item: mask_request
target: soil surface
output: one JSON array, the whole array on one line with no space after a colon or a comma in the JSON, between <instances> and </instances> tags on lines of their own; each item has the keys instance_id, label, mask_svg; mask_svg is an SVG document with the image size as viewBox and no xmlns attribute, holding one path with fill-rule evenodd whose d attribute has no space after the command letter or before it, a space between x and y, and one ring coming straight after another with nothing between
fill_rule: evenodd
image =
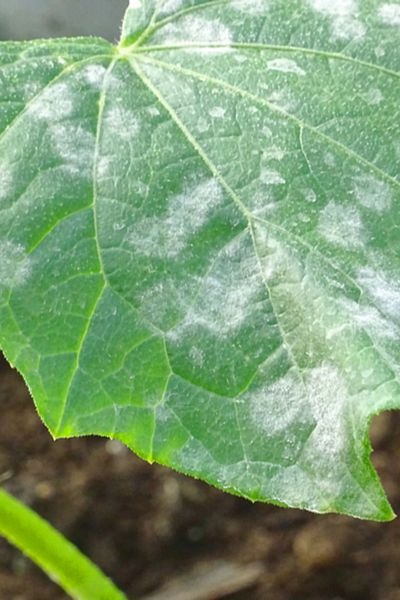
<instances>
[{"instance_id":1,"label":"soil surface","mask_svg":"<svg viewBox=\"0 0 400 600\"><path fill-rule=\"evenodd\" d=\"M53 442L36 413L31 399L20 377L0 357L0 479L3 486L36 510L66 535L106 571L131 599L149 597L159 600L211 600L223 597L231 600L400 600L400 519L388 524L369 523L338 516L318 516L299 511L281 509L261 504L253 505L161 467L144 463L118 443L98 438L89 438ZM0 600L61 600L67 597L29 561L0 538ZM374 460L395 510L400 508L400 417L394 413L380 416L373 424ZM176 586L168 591L164 585Z\"/></svg>"}]
</instances>

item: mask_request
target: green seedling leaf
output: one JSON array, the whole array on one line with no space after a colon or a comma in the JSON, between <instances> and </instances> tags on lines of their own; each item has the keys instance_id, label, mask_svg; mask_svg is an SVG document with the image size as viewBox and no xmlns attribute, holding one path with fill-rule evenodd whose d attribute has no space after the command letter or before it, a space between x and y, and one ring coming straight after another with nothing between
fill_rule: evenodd
<instances>
[{"instance_id":1,"label":"green seedling leaf","mask_svg":"<svg viewBox=\"0 0 400 600\"><path fill-rule=\"evenodd\" d=\"M55 438L97 434L120 440L148 461L156 461L245 497L320 512L332 511L383 521L394 516L369 459L368 427L372 414L400 406L400 78L400 4L370 0L132 0L124 21L122 40L117 47L97 38L0 43L0 346L26 379L41 417Z\"/></svg>"}]
</instances>

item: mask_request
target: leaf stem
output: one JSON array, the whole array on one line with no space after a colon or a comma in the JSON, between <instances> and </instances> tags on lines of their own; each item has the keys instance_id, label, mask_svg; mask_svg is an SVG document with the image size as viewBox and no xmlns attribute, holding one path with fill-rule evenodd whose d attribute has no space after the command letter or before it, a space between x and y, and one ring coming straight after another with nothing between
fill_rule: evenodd
<instances>
[{"instance_id":1,"label":"leaf stem","mask_svg":"<svg viewBox=\"0 0 400 600\"><path fill-rule=\"evenodd\" d=\"M0 534L17 547L36 563L54 581L76 600L126 600L126 596L84 555L46 521L29 508L3 490L0 490Z\"/></svg>"}]
</instances>

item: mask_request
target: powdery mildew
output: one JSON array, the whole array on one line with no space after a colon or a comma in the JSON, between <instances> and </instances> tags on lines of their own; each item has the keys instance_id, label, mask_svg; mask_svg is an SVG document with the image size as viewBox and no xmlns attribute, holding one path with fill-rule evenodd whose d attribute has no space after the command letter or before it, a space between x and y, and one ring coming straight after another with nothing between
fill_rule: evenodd
<instances>
[{"instance_id":1,"label":"powdery mildew","mask_svg":"<svg viewBox=\"0 0 400 600\"><path fill-rule=\"evenodd\" d=\"M251 318L255 311L261 310L260 303L265 302L265 288L261 277L256 257L248 253L248 248L243 246L242 238L238 237L221 254L215 266L203 281L195 304L189 309L184 319L169 335L171 339L178 340L188 331L197 331L199 327L219 338L226 339L237 333L246 322L250 322Z\"/></svg>"},{"instance_id":2,"label":"powdery mildew","mask_svg":"<svg viewBox=\"0 0 400 600\"><path fill-rule=\"evenodd\" d=\"M91 177L92 168L95 144L95 135L82 127L71 123L53 125L50 129L53 149L63 161L63 165L68 172L74 175L78 175Z\"/></svg>"},{"instance_id":3,"label":"powdery mildew","mask_svg":"<svg viewBox=\"0 0 400 600\"><path fill-rule=\"evenodd\" d=\"M392 3L386 3L379 7L378 12L379 19L385 24L392 26L400 26L400 5Z\"/></svg>"},{"instance_id":4,"label":"powdery mildew","mask_svg":"<svg viewBox=\"0 0 400 600\"><path fill-rule=\"evenodd\" d=\"M128 234L128 242L139 254L161 258L175 258L185 249L191 237L205 225L211 213L223 200L223 191L219 183L214 178L203 181L199 184L189 187L180 194L172 197L169 201L165 218L157 217L146 217L135 224L134 229Z\"/></svg>"},{"instance_id":5,"label":"powdery mildew","mask_svg":"<svg viewBox=\"0 0 400 600\"><path fill-rule=\"evenodd\" d=\"M309 0L311 7L315 10L321 13L331 19L331 26L333 38L347 40L362 37L366 34L366 27L358 18L358 0Z\"/></svg>"},{"instance_id":6,"label":"powdery mildew","mask_svg":"<svg viewBox=\"0 0 400 600\"><path fill-rule=\"evenodd\" d=\"M103 65L96 64L92 65L88 65L82 70L81 75L84 81L90 85L97 89L101 89L107 69Z\"/></svg>"},{"instance_id":7,"label":"powdery mildew","mask_svg":"<svg viewBox=\"0 0 400 600\"><path fill-rule=\"evenodd\" d=\"M2 162L0 165L0 200L6 199L12 191L14 180L13 174L11 168L7 165Z\"/></svg>"},{"instance_id":8,"label":"powdery mildew","mask_svg":"<svg viewBox=\"0 0 400 600\"><path fill-rule=\"evenodd\" d=\"M249 402L251 418L254 424L270 437L279 434L284 435L291 423L298 423L301 418L315 424L313 431L306 443L302 456L306 459L309 454L313 463L325 467L338 459L338 455L344 450L346 437L343 430L346 417L346 410L350 399L345 381L334 364L323 363L319 366L311 369L305 370L300 374L292 370L278 381L268 386L250 392L243 396L242 400Z\"/></svg>"},{"instance_id":9,"label":"powdery mildew","mask_svg":"<svg viewBox=\"0 0 400 600\"><path fill-rule=\"evenodd\" d=\"M261 16L266 15L269 10L269 2L266 0L231 0L231 7L236 10L244 13L250 16Z\"/></svg>"},{"instance_id":10,"label":"powdery mildew","mask_svg":"<svg viewBox=\"0 0 400 600\"><path fill-rule=\"evenodd\" d=\"M384 99L384 97L381 90L380 89L375 87L376 88L371 88L367 91L361 95L362 97L369 105L374 106L378 105L382 103Z\"/></svg>"},{"instance_id":11,"label":"powdery mildew","mask_svg":"<svg viewBox=\"0 0 400 600\"><path fill-rule=\"evenodd\" d=\"M294 60L282 58L278 58L273 60L267 61L267 68L270 70L277 71L285 73L290 73L295 74L301 76L305 76L306 74L305 70L300 67Z\"/></svg>"},{"instance_id":12,"label":"powdery mildew","mask_svg":"<svg viewBox=\"0 0 400 600\"><path fill-rule=\"evenodd\" d=\"M31 260L27 255L25 249L21 244L17 244L8 240L0 241L0 290L3 288L15 287L24 284L28 279L31 273Z\"/></svg>"},{"instance_id":13,"label":"powdery mildew","mask_svg":"<svg viewBox=\"0 0 400 600\"><path fill-rule=\"evenodd\" d=\"M118 106L113 106L106 111L105 112L103 118L103 127L111 132L113 136L117 136L122 139L127 141L131 140L133 142L140 128L139 122L134 112L128 109Z\"/></svg>"},{"instance_id":14,"label":"powdery mildew","mask_svg":"<svg viewBox=\"0 0 400 600\"><path fill-rule=\"evenodd\" d=\"M390 186L385 182L371 175L360 175L353 178L354 193L355 197L361 205L378 213L383 213L391 208L393 196Z\"/></svg>"},{"instance_id":15,"label":"powdery mildew","mask_svg":"<svg viewBox=\"0 0 400 600\"><path fill-rule=\"evenodd\" d=\"M361 328L371 337L381 339L398 339L400 334L398 327L393 322L382 315L377 308L371 306L359 304L359 303L346 299L341 299L340 304L347 313L351 322L355 323L357 327Z\"/></svg>"},{"instance_id":16,"label":"powdery mildew","mask_svg":"<svg viewBox=\"0 0 400 600\"><path fill-rule=\"evenodd\" d=\"M226 113L226 109L220 106L216 106L209 109L209 114L212 118L223 119Z\"/></svg>"},{"instance_id":17,"label":"powdery mildew","mask_svg":"<svg viewBox=\"0 0 400 600\"><path fill-rule=\"evenodd\" d=\"M63 82L53 84L45 89L43 93L38 97L28 109L28 112L31 116L48 121L56 121L69 116L72 112L77 99L75 94L71 90L69 86Z\"/></svg>"},{"instance_id":18,"label":"powdery mildew","mask_svg":"<svg viewBox=\"0 0 400 600\"><path fill-rule=\"evenodd\" d=\"M261 182L267 185L281 185L286 183L285 180L279 172L275 170L271 169L263 168L260 173L260 178Z\"/></svg>"},{"instance_id":19,"label":"powdery mildew","mask_svg":"<svg viewBox=\"0 0 400 600\"><path fill-rule=\"evenodd\" d=\"M344 249L355 249L364 247L364 228L359 211L354 207L350 206L346 206L330 201L321 212L318 223L318 232L329 242Z\"/></svg>"},{"instance_id":20,"label":"powdery mildew","mask_svg":"<svg viewBox=\"0 0 400 600\"><path fill-rule=\"evenodd\" d=\"M314 431L308 442L309 449L312 453L314 462L318 462L318 456L328 463L338 460L338 456L345 449L346 439L344 429L346 413L350 399L346 382L335 365L327 363L309 370L306 375L306 385L311 412L316 424Z\"/></svg>"},{"instance_id":21,"label":"powdery mildew","mask_svg":"<svg viewBox=\"0 0 400 600\"><path fill-rule=\"evenodd\" d=\"M378 307L384 314L391 318L396 322L400 322L400 284L398 280L396 281L383 272L378 272L369 267L365 267L359 270L357 278L358 283L365 292L369 298L372 298Z\"/></svg>"},{"instance_id":22,"label":"powdery mildew","mask_svg":"<svg viewBox=\"0 0 400 600\"><path fill-rule=\"evenodd\" d=\"M229 44L232 42L232 34L229 28L217 20L208 19L195 15L197 16L187 16L178 23L171 23L165 26L159 34L164 44L172 44L186 41L194 43L196 42L203 43L207 42Z\"/></svg>"},{"instance_id":23,"label":"powdery mildew","mask_svg":"<svg viewBox=\"0 0 400 600\"><path fill-rule=\"evenodd\" d=\"M269 385L257 389L245 394L241 400L249 403L251 418L255 426L270 436L285 432L291 423L296 423L300 415L304 412L304 408L306 403L305 391L300 378L292 369L283 377L277 381Z\"/></svg>"},{"instance_id":24,"label":"powdery mildew","mask_svg":"<svg viewBox=\"0 0 400 600\"><path fill-rule=\"evenodd\" d=\"M159 15L161 16L166 14L175 13L177 12L184 7L184 0L166 0L162 5L160 9Z\"/></svg>"}]
</instances>

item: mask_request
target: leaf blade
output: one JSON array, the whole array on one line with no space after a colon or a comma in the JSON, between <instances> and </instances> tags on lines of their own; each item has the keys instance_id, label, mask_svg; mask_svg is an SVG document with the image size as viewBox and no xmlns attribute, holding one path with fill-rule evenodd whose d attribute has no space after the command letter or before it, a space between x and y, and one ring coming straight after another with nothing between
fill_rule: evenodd
<instances>
[{"instance_id":1,"label":"leaf blade","mask_svg":"<svg viewBox=\"0 0 400 600\"><path fill-rule=\"evenodd\" d=\"M160 462L246 497L323 512L334 511L383 521L394 517L369 458L368 426L373 413L399 406L398 327L399 280L397 230L399 191L395 112L399 99L397 29L388 23L386 3L363 1L334 8L330 3L309 1L170 1L135 3L128 10L119 47L88 59L89 65L67 67L66 85L50 103L44 91L37 111L21 117L6 131L18 148L27 127L33 140L49 135L51 160L12 156L29 166L28 197L17 189L2 200L7 221L0 228L0 249L8 259L2 273L5 300L0 304L1 345L29 382L41 415L55 436L97 434L118 438L147 460ZM39 224L21 213L21 206L41 206ZM48 183L61 181L55 193L46 190L45 169L52 173ZM9 160L11 146L0 142L0 156ZM63 218L54 220L52 194ZM29 239L33 260L26 262L25 242ZM35 185L35 178L41 178L42 197ZM67 187L71 194L59 202ZM287 25L293 15L294 31Z\"/></svg>"}]
</instances>

